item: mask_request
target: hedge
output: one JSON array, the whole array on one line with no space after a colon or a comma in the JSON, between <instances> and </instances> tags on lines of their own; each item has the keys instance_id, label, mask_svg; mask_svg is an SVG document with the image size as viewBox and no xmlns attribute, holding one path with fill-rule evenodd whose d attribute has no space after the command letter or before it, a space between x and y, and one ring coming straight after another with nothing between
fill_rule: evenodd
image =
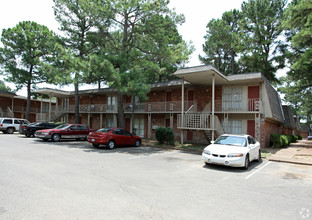
<instances>
[{"instance_id":1,"label":"hedge","mask_svg":"<svg viewBox=\"0 0 312 220\"><path fill-rule=\"evenodd\" d=\"M166 143L172 145L174 145L174 135L173 130L169 127L158 127L155 132L155 136L159 144L163 144Z\"/></svg>"},{"instance_id":2,"label":"hedge","mask_svg":"<svg viewBox=\"0 0 312 220\"><path fill-rule=\"evenodd\" d=\"M291 144L291 143L295 143L299 138L300 141L300 137L295 135L283 135L275 134L271 134L270 140L273 148L279 148L287 146Z\"/></svg>"}]
</instances>

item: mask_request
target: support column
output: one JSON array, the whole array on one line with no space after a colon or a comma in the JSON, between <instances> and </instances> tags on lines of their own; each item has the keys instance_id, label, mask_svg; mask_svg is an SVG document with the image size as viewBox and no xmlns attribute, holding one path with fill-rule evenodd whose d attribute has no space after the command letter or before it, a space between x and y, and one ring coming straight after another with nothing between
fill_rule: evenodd
<instances>
[{"instance_id":1,"label":"support column","mask_svg":"<svg viewBox=\"0 0 312 220\"><path fill-rule=\"evenodd\" d=\"M215 127L215 74L213 74L212 83L212 127L213 131L212 132L212 141L214 141Z\"/></svg>"},{"instance_id":2,"label":"support column","mask_svg":"<svg viewBox=\"0 0 312 220\"><path fill-rule=\"evenodd\" d=\"M173 113L170 113L170 126L173 130L173 126L174 120Z\"/></svg>"},{"instance_id":3,"label":"support column","mask_svg":"<svg viewBox=\"0 0 312 220\"><path fill-rule=\"evenodd\" d=\"M148 138L151 139L152 124L151 115L151 113L148 113Z\"/></svg>"},{"instance_id":4,"label":"support column","mask_svg":"<svg viewBox=\"0 0 312 220\"><path fill-rule=\"evenodd\" d=\"M41 94L41 103L40 116L40 121L44 121L42 120L43 116L43 99Z\"/></svg>"},{"instance_id":5,"label":"support column","mask_svg":"<svg viewBox=\"0 0 312 220\"><path fill-rule=\"evenodd\" d=\"M51 120L51 94L50 92L49 99L49 123Z\"/></svg>"},{"instance_id":6,"label":"support column","mask_svg":"<svg viewBox=\"0 0 312 220\"><path fill-rule=\"evenodd\" d=\"M88 113L88 127L90 127L90 119L91 117L89 111Z\"/></svg>"},{"instance_id":7,"label":"support column","mask_svg":"<svg viewBox=\"0 0 312 220\"><path fill-rule=\"evenodd\" d=\"M103 128L103 113L101 113L100 116L100 128Z\"/></svg>"},{"instance_id":8,"label":"support column","mask_svg":"<svg viewBox=\"0 0 312 220\"><path fill-rule=\"evenodd\" d=\"M181 126L183 129L184 124L184 80L182 77L182 99L181 114ZM183 134L183 130L182 128L181 130L181 144L183 147L183 141L184 139Z\"/></svg>"}]
</instances>

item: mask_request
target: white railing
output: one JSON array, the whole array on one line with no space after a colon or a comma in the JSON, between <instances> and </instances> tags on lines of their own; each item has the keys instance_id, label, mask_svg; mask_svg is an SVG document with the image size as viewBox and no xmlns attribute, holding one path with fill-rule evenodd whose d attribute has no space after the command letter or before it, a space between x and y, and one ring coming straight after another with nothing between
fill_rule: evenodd
<instances>
[{"instance_id":1,"label":"white railing","mask_svg":"<svg viewBox=\"0 0 312 220\"><path fill-rule=\"evenodd\" d=\"M177 112L182 111L182 102L180 101L173 101L171 102L155 102L135 103L134 106L134 112ZM187 101L185 102L184 103L184 109L186 110L190 108L192 105L192 111L196 111L197 109L197 103L193 101ZM131 103L127 103L124 107L124 111L127 112L131 112L132 110L132 105Z\"/></svg>"},{"instance_id":2,"label":"white railing","mask_svg":"<svg viewBox=\"0 0 312 220\"><path fill-rule=\"evenodd\" d=\"M251 99L240 101L232 101L216 100L215 103L215 111L218 112L257 112L262 111L263 101L258 98L253 98L255 99Z\"/></svg>"}]
</instances>

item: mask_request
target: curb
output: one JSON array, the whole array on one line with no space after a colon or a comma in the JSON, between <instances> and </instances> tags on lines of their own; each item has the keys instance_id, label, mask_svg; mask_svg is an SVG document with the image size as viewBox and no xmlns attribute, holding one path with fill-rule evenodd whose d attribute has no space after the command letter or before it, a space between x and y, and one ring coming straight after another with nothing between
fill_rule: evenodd
<instances>
[{"instance_id":1,"label":"curb","mask_svg":"<svg viewBox=\"0 0 312 220\"><path fill-rule=\"evenodd\" d=\"M307 165L312 166L312 163L310 162L294 161L293 160L281 159L268 158L269 161L280 162L289 163L301 165Z\"/></svg>"}]
</instances>

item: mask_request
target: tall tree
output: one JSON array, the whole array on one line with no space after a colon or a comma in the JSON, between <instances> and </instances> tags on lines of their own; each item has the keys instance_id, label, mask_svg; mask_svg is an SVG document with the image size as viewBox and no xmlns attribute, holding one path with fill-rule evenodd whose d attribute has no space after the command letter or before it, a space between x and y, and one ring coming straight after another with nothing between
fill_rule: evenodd
<instances>
[{"instance_id":1,"label":"tall tree","mask_svg":"<svg viewBox=\"0 0 312 220\"><path fill-rule=\"evenodd\" d=\"M42 71L43 64L51 61L51 54L53 54L56 38L54 34L45 26L29 21L23 21L16 25L16 27L5 29L3 30L1 39L3 46L0 50L0 65L5 69L1 74L5 75L5 81L12 82L17 86L17 90L23 87L27 87L27 98L26 119L29 119L30 102L32 90L36 88L36 84L46 82L47 78L47 74Z\"/></svg>"},{"instance_id":2,"label":"tall tree","mask_svg":"<svg viewBox=\"0 0 312 220\"><path fill-rule=\"evenodd\" d=\"M225 74L230 74L239 73L238 65L236 60L240 49L242 34L240 30L239 24L241 17L239 10L234 9L234 10L223 13L222 19L212 19L207 25L207 29L205 37L205 43L203 46L203 51L207 54L203 57L199 55L199 59L204 63L213 65Z\"/></svg>"},{"instance_id":3,"label":"tall tree","mask_svg":"<svg viewBox=\"0 0 312 220\"><path fill-rule=\"evenodd\" d=\"M288 0L250 0L247 2L243 2L241 12L243 17L241 25L246 34L243 36L246 36L244 40L246 50L240 60L241 69L248 72L260 71L272 83L277 83L278 81L275 75L276 71L284 67L285 63L284 52L286 47L281 37L283 31L282 22L287 1Z\"/></svg>"},{"instance_id":4,"label":"tall tree","mask_svg":"<svg viewBox=\"0 0 312 220\"><path fill-rule=\"evenodd\" d=\"M63 45L65 49L60 53L64 55L64 57L59 59L67 62L61 62L64 64L67 76L63 82L66 83L70 82L74 84L75 96L75 122L79 124L79 85L88 81L90 68L90 62L95 62L93 55L98 52L100 46L106 38L107 30L109 26L110 16L110 1L102 0L53 0L55 4L54 9L55 15L65 36L63 39L64 44ZM102 64L106 60L102 60ZM63 72L59 74L65 74Z\"/></svg>"},{"instance_id":5,"label":"tall tree","mask_svg":"<svg viewBox=\"0 0 312 220\"><path fill-rule=\"evenodd\" d=\"M184 16L176 14L168 9L169 0L127 0L123 1L112 1L112 10L116 16L113 19L113 31L110 38L110 47L112 50L111 56L115 56L112 62L119 70L117 79L122 79L115 84L119 91L117 99L118 103L118 116L119 122L118 126L124 127L123 94L130 92L128 85L145 85L147 81L147 77L143 75L143 77L135 77L135 74L139 72L142 74L146 72L152 73L151 69L157 70L156 73L164 66L160 67L156 66L155 63L159 64L161 59L161 55L165 55L166 59L170 57L163 52L167 48L168 50L170 40L164 38L167 28L167 33L168 33L175 28L177 24L181 24L184 20ZM177 50L170 50L171 54L175 51L181 54L184 52L185 46L183 49ZM160 39L165 39L167 44L168 45L160 45Z\"/></svg>"},{"instance_id":6,"label":"tall tree","mask_svg":"<svg viewBox=\"0 0 312 220\"><path fill-rule=\"evenodd\" d=\"M0 90L3 91L9 92L13 92L11 88L5 85L4 81L0 80Z\"/></svg>"}]
</instances>

